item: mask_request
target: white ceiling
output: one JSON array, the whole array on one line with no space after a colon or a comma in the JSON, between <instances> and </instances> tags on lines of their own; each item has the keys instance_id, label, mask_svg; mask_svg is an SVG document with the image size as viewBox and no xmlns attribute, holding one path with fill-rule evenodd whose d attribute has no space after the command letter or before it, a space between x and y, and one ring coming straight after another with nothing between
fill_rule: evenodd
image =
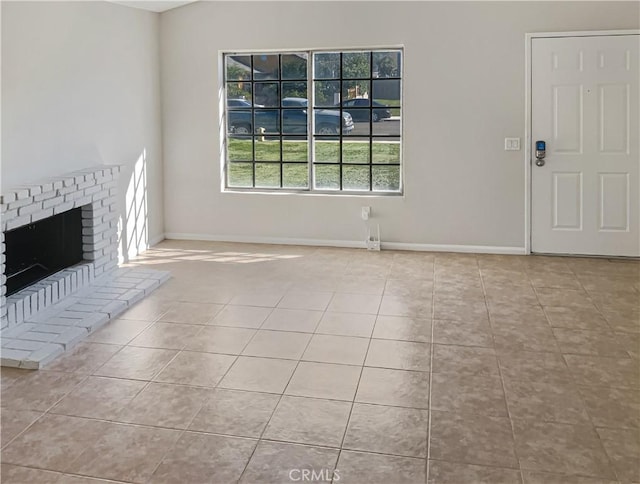
<instances>
[{"instance_id":1,"label":"white ceiling","mask_svg":"<svg viewBox=\"0 0 640 484\"><path fill-rule=\"evenodd\" d=\"M197 1L198 0L188 0L184 1L170 0L139 0L129 1L109 0L113 2L121 5L157 12L162 12Z\"/></svg>"}]
</instances>

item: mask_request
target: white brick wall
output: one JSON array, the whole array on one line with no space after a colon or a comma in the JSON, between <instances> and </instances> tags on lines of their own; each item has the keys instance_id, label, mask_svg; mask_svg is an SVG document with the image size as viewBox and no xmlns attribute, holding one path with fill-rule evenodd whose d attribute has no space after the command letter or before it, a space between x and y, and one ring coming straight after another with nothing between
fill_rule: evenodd
<instances>
[{"instance_id":1,"label":"white brick wall","mask_svg":"<svg viewBox=\"0 0 640 484\"><path fill-rule=\"evenodd\" d=\"M21 324L24 320L87 285L97 276L111 271L117 267L117 212L116 201L117 181L121 166L112 165L90 168L8 191L0 196L1 221L0 256L0 328ZM78 207L82 207L83 263L59 272L7 298L6 293L5 260L5 232Z\"/></svg>"}]
</instances>

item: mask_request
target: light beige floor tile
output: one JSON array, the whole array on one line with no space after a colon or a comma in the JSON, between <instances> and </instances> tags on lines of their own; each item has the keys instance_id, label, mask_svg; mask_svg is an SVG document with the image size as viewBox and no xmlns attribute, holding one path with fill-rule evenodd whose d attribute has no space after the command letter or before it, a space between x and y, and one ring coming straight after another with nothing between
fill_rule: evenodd
<instances>
[{"instance_id":1,"label":"light beige floor tile","mask_svg":"<svg viewBox=\"0 0 640 484\"><path fill-rule=\"evenodd\" d=\"M269 316L264 323L261 329L269 329L274 330L313 333L317 326L323 314L321 311L317 311L297 309L290 309L276 308Z\"/></svg>"},{"instance_id":2,"label":"light beige floor tile","mask_svg":"<svg viewBox=\"0 0 640 484\"><path fill-rule=\"evenodd\" d=\"M342 451L336 467L340 479L339 482L343 484L355 484L381 482L399 484L413 484L425 482L425 460L418 458L404 457L349 451Z\"/></svg>"},{"instance_id":3,"label":"light beige floor tile","mask_svg":"<svg viewBox=\"0 0 640 484\"><path fill-rule=\"evenodd\" d=\"M554 328L553 332L559 344L562 353L569 354L575 354L624 358L628 356L626 349L616 337L613 333L558 328Z\"/></svg>"},{"instance_id":4,"label":"light beige floor tile","mask_svg":"<svg viewBox=\"0 0 640 484\"><path fill-rule=\"evenodd\" d=\"M244 484L280 484L291 481L291 476L295 479L302 479L302 471L307 470L308 479L313 472L327 483L326 476L333 477L333 473L338 457L338 450L334 449L320 448L303 445L260 441L244 473L240 482ZM314 482L323 482L319 479Z\"/></svg>"},{"instance_id":5,"label":"light beige floor tile","mask_svg":"<svg viewBox=\"0 0 640 484\"><path fill-rule=\"evenodd\" d=\"M520 471L513 469L475 465L434 460L429 460L429 477L428 484L460 484L464 483L483 484L518 484L522 483Z\"/></svg>"},{"instance_id":6,"label":"light beige floor tile","mask_svg":"<svg viewBox=\"0 0 640 484\"><path fill-rule=\"evenodd\" d=\"M386 280L384 291L384 296L415 296L419 298L429 296L433 293L434 287L434 283L431 281L416 281L414 280L410 281L394 278Z\"/></svg>"},{"instance_id":7,"label":"light beige floor tile","mask_svg":"<svg viewBox=\"0 0 640 484\"><path fill-rule=\"evenodd\" d=\"M159 320L165 322L191 324L208 324L224 306L220 304L197 303L185 302L174 302L170 307Z\"/></svg>"},{"instance_id":8,"label":"light beige floor tile","mask_svg":"<svg viewBox=\"0 0 640 484\"><path fill-rule=\"evenodd\" d=\"M389 368L405 370L429 371L430 363L430 344L402 341L372 339L365 362L365 366L374 367Z\"/></svg>"},{"instance_id":9,"label":"light beige floor tile","mask_svg":"<svg viewBox=\"0 0 640 484\"><path fill-rule=\"evenodd\" d=\"M218 386L222 388L274 393L282 393L295 369L297 362L290 360L264 358L246 357L240 356Z\"/></svg>"},{"instance_id":10,"label":"light beige floor tile","mask_svg":"<svg viewBox=\"0 0 640 484\"><path fill-rule=\"evenodd\" d=\"M380 305L379 314L387 316L398 316L422 319L431 319L433 306L430 292L423 295L384 295Z\"/></svg>"},{"instance_id":11,"label":"light beige floor tile","mask_svg":"<svg viewBox=\"0 0 640 484\"><path fill-rule=\"evenodd\" d=\"M459 415L447 412L442 412L433 410L431 416L431 450L430 455L432 459L517 469L518 463L516 456L512 434L511 425L508 418L473 415Z\"/></svg>"},{"instance_id":12,"label":"light beige floor tile","mask_svg":"<svg viewBox=\"0 0 640 484\"><path fill-rule=\"evenodd\" d=\"M437 344L433 346L433 373L439 373L462 374L484 377L498 376L499 373L497 360L495 351L490 348L472 347Z\"/></svg>"},{"instance_id":13,"label":"light beige floor tile","mask_svg":"<svg viewBox=\"0 0 640 484\"><path fill-rule=\"evenodd\" d=\"M21 369L6 367L0 367L0 388L2 392L3 392L11 386L17 382L23 379L27 379L39 373L38 371Z\"/></svg>"},{"instance_id":14,"label":"light beige floor tile","mask_svg":"<svg viewBox=\"0 0 640 484\"><path fill-rule=\"evenodd\" d=\"M583 385L594 385L633 388L640 389L640 367L637 361L631 358L612 358L591 356L565 355L564 358L572 374L576 378L576 383Z\"/></svg>"},{"instance_id":15,"label":"light beige floor tile","mask_svg":"<svg viewBox=\"0 0 640 484\"><path fill-rule=\"evenodd\" d=\"M72 476L66 476L61 473L7 464L2 464L0 472L3 484L18 484L35 483L60 484L64 482L64 478L68 479L69 484L77 484ZM100 481L93 481L97 483Z\"/></svg>"},{"instance_id":16,"label":"light beige floor tile","mask_svg":"<svg viewBox=\"0 0 640 484\"><path fill-rule=\"evenodd\" d=\"M531 286L506 285L502 286L494 285L496 286L485 285L486 299L489 305L493 304L510 303L517 300L518 304L527 305L537 305L538 301L536 293Z\"/></svg>"},{"instance_id":17,"label":"light beige floor tile","mask_svg":"<svg viewBox=\"0 0 640 484\"><path fill-rule=\"evenodd\" d=\"M517 381L556 382L569 382L573 380L566 364L564 360L560 354L550 353L540 353L520 351L521 352L499 352L498 356L501 372L504 377Z\"/></svg>"},{"instance_id":18,"label":"light beige floor tile","mask_svg":"<svg viewBox=\"0 0 640 484\"><path fill-rule=\"evenodd\" d=\"M1 422L0 427L0 441L2 447L6 446L9 442L22 432L40 417L44 414L43 413L34 411L3 408L0 413L0 418Z\"/></svg>"},{"instance_id":19,"label":"light beige floor tile","mask_svg":"<svg viewBox=\"0 0 640 484\"><path fill-rule=\"evenodd\" d=\"M62 471L68 470L71 463L90 445L103 435L109 424L95 420L55 415L45 415L9 444L2 452L2 462L12 464Z\"/></svg>"},{"instance_id":20,"label":"light beige floor tile","mask_svg":"<svg viewBox=\"0 0 640 484\"><path fill-rule=\"evenodd\" d=\"M184 482L188 483L221 482L235 482L239 479L257 444L256 440L222 436L201 434L186 432L180 438L153 474L150 482L159 483L169 483Z\"/></svg>"},{"instance_id":21,"label":"light beige floor tile","mask_svg":"<svg viewBox=\"0 0 640 484\"><path fill-rule=\"evenodd\" d=\"M115 420L120 411L145 387L146 383L141 381L99 377L91 376L81 383L58 403L50 412L56 414L110 420Z\"/></svg>"},{"instance_id":22,"label":"light beige floor tile","mask_svg":"<svg viewBox=\"0 0 640 484\"><path fill-rule=\"evenodd\" d=\"M566 382L534 382L513 380L505 378L504 383L509 411L512 418L523 418L541 421L574 424L589 424L589 418L579 393L573 385Z\"/></svg>"},{"instance_id":23,"label":"light beige floor tile","mask_svg":"<svg viewBox=\"0 0 640 484\"><path fill-rule=\"evenodd\" d=\"M537 288L536 291L540 303L543 307L558 306L585 309L594 309L595 307L591 299L585 291L581 289L580 290L545 288Z\"/></svg>"},{"instance_id":24,"label":"light beige floor tile","mask_svg":"<svg viewBox=\"0 0 640 484\"><path fill-rule=\"evenodd\" d=\"M600 478L586 477L577 475L555 474L545 472L527 471L522 471L524 484L615 484L619 481Z\"/></svg>"},{"instance_id":25,"label":"light beige floor tile","mask_svg":"<svg viewBox=\"0 0 640 484\"><path fill-rule=\"evenodd\" d=\"M431 342L432 323L430 319L423 319L407 317L378 315L372 337L379 339L401 340L405 341L424 342Z\"/></svg>"},{"instance_id":26,"label":"light beige floor tile","mask_svg":"<svg viewBox=\"0 0 640 484\"><path fill-rule=\"evenodd\" d=\"M502 325L524 327L542 326L547 327L549 323L543 309L538 305L524 305L520 304L516 301L511 302L493 303L488 303L488 309L491 320L492 327L498 327Z\"/></svg>"},{"instance_id":27,"label":"light beige floor tile","mask_svg":"<svg viewBox=\"0 0 640 484\"><path fill-rule=\"evenodd\" d=\"M139 427L112 423L108 426L100 437L85 448L87 449L66 469L71 472L84 475L109 479L133 482L146 482L150 477L164 456L172 447L180 435L179 431L167 429Z\"/></svg>"},{"instance_id":28,"label":"light beige floor tile","mask_svg":"<svg viewBox=\"0 0 640 484\"><path fill-rule=\"evenodd\" d=\"M574 274L565 272L558 272L546 271L548 272L529 273L529 277L533 286L537 288L549 288L570 289L581 290L581 285Z\"/></svg>"},{"instance_id":29,"label":"light beige floor tile","mask_svg":"<svg viewBox=\"0 0 640 484\"><path fill-rule=\"evenodd\" d=\"M606 321L598 311L594 308L586 309L557 306L555 307L545 307L544 310L551 326L555 328L583 329L585 330L606 331L610 330L609 326Z\"/></svg>"},{"instance_id":30,"label":"light beige floor tile","mask_svg":"<svg viewBox=\"0 0 640 484\"><path fill-rule=\"evenodd\" d=\"M54 367L62 372L1 369L3 441L23 430L3 451L3 459L19 460L22 466L3 466L3 482L99 483L100 477L130 481L193 480L236 481L243 454L223 436L260 438L282 397L350 405L357 387L354 420L363 423L359 437L371 453L344 449L339 467L342 483L424 481L427 430L416 416L432 405L430 482L479 483L520 482L509 420L504 417L504 402L498 375L503 376L511 419L536 427L517 432L523 453L525 483L609 484L637 481L639 408L640 263L578 258L391 252L370 253L362 250L188 241L165 241L133 263L143 266L161 260L172 272L172 280L91 337L94 353L80 347ZM240 480L251 483L290 482L290 469L322 470L331 479L339 450L262 441ZM302 361L242 356L229 368L259 329L268 332L296 332L313 341ZM129 343L172 308L169 325L201 328L193 338L185 338L184 328L161 343L173 346L186 339L189 352L129 346L112 355L97 350ZM434 373L361 366L374 336L373 356L401 367L423 357L403 344L432 342L431 312L449 317L434 324ZM313 435L308 420L324 428L333 424L331 418L308 419L300 414L301 425L283 417L283 432ZM109 424L137 395L142 426ZM191 420L191 428L178 447L152 431L160 424L184 428ZM162 397L153 384L141 398L140 392L152 378L170 380L179 391ZM81 471L64 467L85 451L85 456L74 465L90 465L83 476L59 473ZM376 355L377 340L406 348ZM609 467L617 472L594 477L604 452ZM48 413L27 428L32 417L53 406L51 410L90 418ZM89 372L113 376L84 379ZM373 410L392 409L385 419ZM120 436L113 428L136 429ZM210 388L221 378L219 385L245 389ZM107 430L110 444L98 443ZM270 349L285 352L287 345L279 344ZM419 453L419 458L387 455ZM193 389L207 392L206 398L191 393ZM593 425L601 435L594 440ZM151 475L166 456L155 477Z\"/></svg>"},{"instance_id":31,"label":"light beige floor tile","mask_svg":"<svg viewBox=\"0 0 640 484\"><path fill-rule=\"evenodd\" d=\"M256 438L260 437L273 413L280 399L280 395L221 389L216 389L211 393L209 398L204 404L190 425L189 430Z\"/></svg>"},{"instance_id":32,"label":"light beige floor tile","mask_svg":"<svg viewBox=\"0 0 640 484\"><path fill-rule=\"evenodd\" d=\"M257 331L253 329L228 327L220 326L205 326L195 338L190 338L184 350L239 355Z\"/></svg>"},{"instance_id":33,"label":"light beige floor tile","mask_svg":"<svg viewBox=\"0 0 640 484\"><path fill-rule=\"evenodd\" d=\"M69 352L61 356L47 366L46 369L50 371L73 372L83 374L90 374L101 366L123 347L116 345L92 343L80 343Z\"/></svg>"},{"instance_id":34,"label":"light beige floor tile","mask_svg":"<svg viewBox=\"0 0 640 484\"><path fill-rule=\"evenodd\" d=\"M164 427L180 429L186 429L205 401L211 393L208 389L161 383L150 383L132 400L121 410L115 420L121 422L152 426Z\"/></svg>"},{"instance_id":35,"label":"light beige floor tile","mask_svg":"<svg viewBox=\"0 0 640 484\"><path fill-rule=\"evenodd\" d=\"M87 340L92 342L119 345L126 345L152 323L148 321L142 320L116 319L109 322L97 331L89 335Z\"/></svg>"},{"instance_id":36,"label":"light beige floor tile","mask_svg":"<svg viewBox=\"0 0 640 484\"><path fill-rule=\"evenodd\" d=\"M433 339L434 343L467 346L493 347L494 345L490 326L485 321L470 323L456 321L434 320Z\"/></svg>"},{"instance_id":37,"label":"light beige floor tile","mask_svg":"<svg viewBox=\"0 0 640 484\"><path fill-rule=\"evenodd\" d=\"M191 287L186 291L180 295L179 300L185 302L225 304L229 303L235 294L234 291L223 285L206 285L201 283Z\"/></svg>"},{"instance_id":38,"label":"light beige floor tile","mask_svg":"<svg viewBox=\"0 0 640 484\"><path fill-rule=\"evenodd\" d=\"M130 342L130 346L135 346L152 348L173 349L179 350L185 347L190 341L194 340L196 336L204 327L195 325L157 322L150 326Z\"/></svg>"},{"instance_id":39,"label":"light beige floor tile","mask_svg":"<svg viewBox=\"0 0 640 484\"><path fill-rule=\"evenodd\" d=\"M243 306L235 306L229 305L224 307L211 322L212 325L233 327L250 328L259 328L273 310L270 308Z\"/></svg>"},{"instance_id":40,"label":"light beige floor tile","mask_svg":"<svg viewBox=\"0 0 640 484\"><path fill-rule=\"evenodd\" d=\"M299 364L286 389L285 394L289 395L339 400L353 401L360 377L361 367L353 366L308 362L303 361Z\"/></svg>"},{"instance_id":41,"label":"light beige floor tile","mask_svg":"<svg viewBox=\"0 0 640 484\"><path fill-rule=\"evenodd\" d=\"M581 386L578 389L593 423L596 427L629 428L633 428L640 429L640 391L631 389L626 389L599 387L593 387Z\"/></svg>"},{"instance_id":42,"label":"light beige floor tile","mask_svg":"<svg viewBox=\"0 0 640 484\"><path fill-rule=\"evenodd\" d=\"M311 337L310 334L292 332L278 331L259 330L241 353L246 356L267 357L298 360L304 352Z\"/></svg>"},{"instance_id":43,"label":"light beige floor tile","mask_svg":"<svg viewBox=\"0 0 640 484\"><path fill-rule=\"evenodd\" d=\"M154 381L207 387L215 387L226 373L237 357L230 355L197 352L181 351L154 379Z\"/></svg>"},{"instance_id":44,"label":"light beige floor tile","mask_svg":"<svg viewBox=\"0 0 640 484\"><path fill-rule=\"evenodd\" d=\"M324 311L327 307L333 295L333 292L304 291L300 290L291 290L281 299L277 306L280 308L296 309L315 310Z\"/></svg>"},{"instance_id":45,"label":"light beige floor tile","mask_svg":"<svg viewBox=\"0 0 640 484\"><path fill-rule=\"evenodd\" d=\"M425 372L411 371L392 369L364 367L355 400L357 402L393 406L428 409L429 405L429 374Z\"/></svg>"},{"instance_id":46,"label":"light beige floor tile","mask_svg":"<svg viewBox=\"0 0 640 484\"><path fill-rule=\"evenodd\" d=\"M314 334L302 358L303 360L308 361L342 364L347 365L363 365L369 343L369 339L352 337Z\"/></svg>"},{"instance_id":47,"label":"light beige floor tile","mask_svg":"<svg viewBox=\"0 0 640 484\"><path fill-rule=\"evenodd\" d=\"M131 320L139 320L147 322L153 322L160 318L172 305L173 301L157 297L157 291L152 296L140 301L119 316L120 319ZM169 284L170 280L165 286Z\"/></svg>"},{"instance_id":48,"label":"light beige floor tile","mask_svg":"<svg viewBox=\"0 0 640 484\"><path fill-rule=\"evenodd\" d=\"M276 307L284 295L284 291L278 290L255 290L251 291L243 291L236 295L231 299L230 304L244 306L258 306L271 308Z\"/></svg>"},{"instance_id":49,"label":"light beige floor tile","mask_svg":"<svg viewBox=\"0 0 640 484\"><path fill-rule=\"evenodd\" d=\"M178 351L172 350L135 347L125 347L102 366L94 374L100 376L108 376L116 378L122 378L144 380L150 380L166 366L176 355Z\"/></svg>"},{"instance_id":50,"label":"light beige floor tile","mask_svg":"<svg viewBox=\"0 0 640 484\"><path fill-rule=\"evenodd\" d=\"M40 370L31 373L13 384L3 391L0 402L3 408L8 408L19 410L46 411L85 379L84 375L69 373L56 372Z\"/></svg>"},{"instance_id":51,"label":"light beige floor tile","mask_svg":"<svg viewBox=\"0 0 640 484\"><path fill-rule=\"evenodd\" d=\"M337 312L372 314L377 314L380 306L381 296L369 294L361 294L335 293L327 309L328 311Z\"/></svg>"},{"instance_id":52,"label":"light beige floor tile","mask_svg":"<svg viewBox=\"0 0 640 484\"><path fill-rule=\"evenodd\" d=\"M598 428L597 432L608 456L611 460L616 474L619 480L623 482L640 482L640 437L637 430L610 429Z\"/></svg>"},{"instance_id":53,"label":"light beige floor tile","mask_svg":"<svg viewBox=\"0 0 640 484\"><path fill-rule=\"evenodd\" d=\"M343 447L350 450L357 450L411 457L426 457L427 449L428 412L424 410L355 403L353 407Z\"/></svg>"},{"instance_id":54,"label":"light beige floor tile","mask_svg":"<svg viewBox=\"0 0 640 484\"><path fill-rule=\"evenodd\" d=\"M575 474L609 479L616 478L608 458L603 449L595 430L590 426L539 422L528 420L514 419L513 426L518 456L522 469L554 472L564 474Z\"/></svg>"},{"instance_id":55,"label":"light beige floor tile","mask_svg":"<svg viewBox=\"0 0 640 484\"><path fill-rule=\"evenodd\" d=\"M493 337L496 349L502 351L523 351L546 352L559 353L560 349L555 338L550 326L532 326L528 327L522 325L516 326L500 325L493 328Z\"/></svg>"},{"instance_id":56,"label":"light beige floor tile","mask_svg":"<svg viewBox=\"0 0 640 484\"><path fill-rule=\"evenodd\" d=\"M349 276L338 279L334 292L354 294L361 294L382 295L385 289L386 278L381 277L363 277L355 279Z\"/></svg>"},{"instance_id":57,"label":"light beige floor tile","mask_svg":"<svg viewBox=\"0 0 640 484\"><path fill-rule=\"evenodd\" d=\"M607 322L609 327L614 331L619 332L640 333L640 310L623 310L606 308L608 309L602 309L601 311Z\"/></svg>"},{"instance_id":58,"label":"light beige floor tile","mask_svg":"<svg viewBox=\"0 0 640 484\"><path fill-rule=\"evenodd\" d=\"M363 337L370 338L376 321L376 316L368 314L325 312L321 319L319 324L316 328L315 332L321 334L327 334L345 336Z\"/></svg>"},{"instance_id":59,"label":"light beige floor tile","mask_svg":"<svg viewBox=\"0 0 640 484\"><path fill-rule=\"evenodd\" d=\"M640 359L640 333L625 333L617 332L619 333L614 333L616 338L621 345L626 349L628 354L633 358Z\"/></svg>"},{"instance_id":60,"label":"light beige floor tile","mask_svg":"<svg viewBox=\"0 0 640 484\"><path fill-rule=\"evenodd\" d=\"M442 373L434 373L432 377L431 386L431 409L447 411L459 414L474 414L501 417L508 417L504 393L501 379L497 376L487 377L480 377L473 375Z\"/></svg>"},{"instance_id":61,"label":"light beige floor tile","mask_svg":"<svg viewBox=\"0 0 640 484\"><path fill-rule=\"evenodd\" d=\"M470 302L453 300L449 300L445 302L435 301L433 316L435 319L448 320L467 322L484 321L488 320L487 305L483 302Z\"/></svg>"},{"instance_id":62,"label":"light beige floor tile","mask_svg":"<svg viewBox=\"0 0 640 484\"><path fill-rule=\"evenodd\" d=\"M278 405L262 437L266 439L325 446L340 447L351 409L351 403L339 401L288 396L284 396Z\"/></svg>"}]
</instances>

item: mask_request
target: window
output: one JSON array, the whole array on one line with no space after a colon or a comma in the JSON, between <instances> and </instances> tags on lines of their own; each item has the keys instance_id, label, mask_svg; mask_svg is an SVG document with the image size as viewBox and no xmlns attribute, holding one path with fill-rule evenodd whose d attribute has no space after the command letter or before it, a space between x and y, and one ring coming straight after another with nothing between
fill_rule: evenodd
<instances>
[{"instance_id":1,"label":"window","mask_svg":"<svg viewBox=\"0 0 640 484\"><path fill-rule=\"evenodd\" d=\"M225 187L235 189L370 193L401 193L401 87L402 51L397 49L366 51L309 51L274 53L231 53L223 55L226 109L225 118Z\"/></svg>"}]
</instances>

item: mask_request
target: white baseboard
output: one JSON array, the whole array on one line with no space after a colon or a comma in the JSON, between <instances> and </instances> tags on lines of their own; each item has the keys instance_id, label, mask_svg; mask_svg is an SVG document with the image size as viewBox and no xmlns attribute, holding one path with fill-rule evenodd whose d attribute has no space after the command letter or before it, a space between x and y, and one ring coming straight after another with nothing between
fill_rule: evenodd
<instances>
[{"instance_id":1,"label":"white baseboard","mask_svg":"<svg viewBox=\"0 0 640 484\"><path fill-rule=\"evenodd\" d=\"M220 242L254 243L265 244L290 245L316 246L348 248L366 248L365 241L359 241L315 239L281 238L273 237L238 236L221 236L205 234L181 233L166 233L158 242L164 239L213 241ZM382 249L416 251L496 254L509 255L525 255L527 250L523 247L513 247L491 246L436 244L422 244L391 242L382 242Z\"/></svg>"},{"instance_id":2,"label":"white baseboard","mask_svg":"<svg viewBox=\"0 0 640 484\"><path fill-rule=\"evenodd\" d=\"M222 236L203 234L179 233L165 233L165 239L188 240L197 240L223 242L252 243L265 244L288 245L320 246L350 248L366 248L365 242L355 241L317 239L280 238L270 237L242 236Z\"/></svg>"},{"instance_id":3,"label":"white baseboard","mask_svg":"<svg viewBox=\"0 0 640 484\"><path fill-rule=\"evenodd\" d=\"M439 252L472 253L485 254L516 255L527 255L525 247L491 246L463 245L441 244L416 244L410 243L382 242L382 249L418 251Z\"/></svg>"}]
</instances>

